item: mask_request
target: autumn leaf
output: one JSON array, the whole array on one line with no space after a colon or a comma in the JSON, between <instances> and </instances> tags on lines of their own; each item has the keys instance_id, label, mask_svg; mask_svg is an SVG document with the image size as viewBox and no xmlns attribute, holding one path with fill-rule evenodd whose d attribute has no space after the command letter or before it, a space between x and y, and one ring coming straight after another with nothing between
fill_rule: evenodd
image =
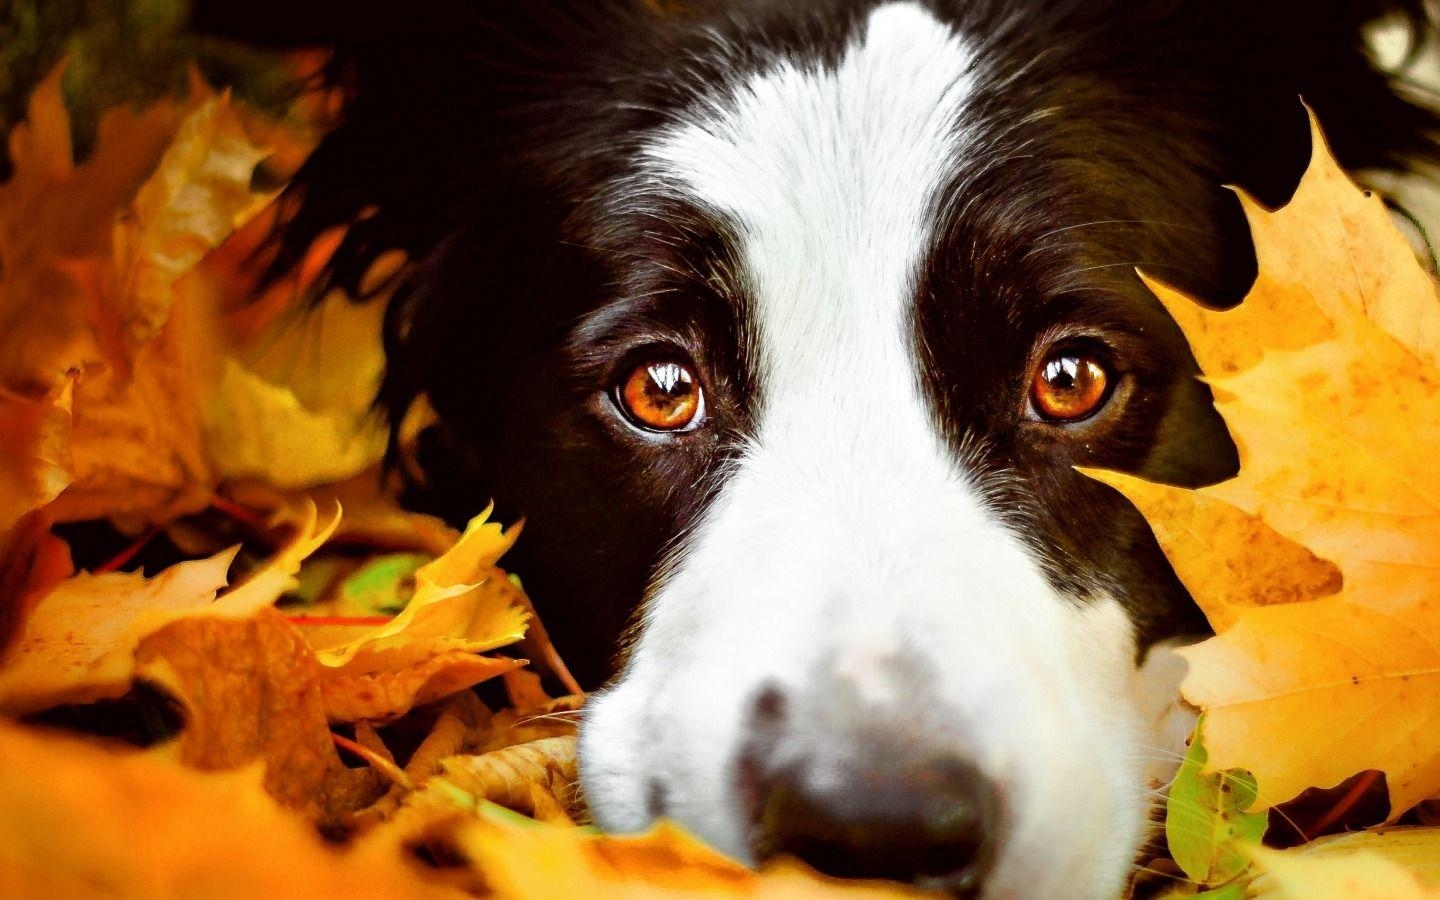
<instances>
[{"instance_id":1,"label":"autumn leaf","mask_svg":"<svg viewBox=\"0 0 1440 900\"><path fill-rule=\"evenodd\" d=\"M250 190L254 169L269 152L252 144L226 96L210 97L207 87L198 83L192 87L192 98L203 98L198 107L184 119L154 171L138 191L126 214L115 225L113 237L117 284L113 296L126 346L141 346L155 337L169 318L177 283L241 224L255 216L273 197Z\"/></svg>"},{"instance_id":2,"label":"autumn leaf","mask_svg":"<svg viewBox=\"0 0 1440 900\"><path fill-rule=\"evenodd\" d=\"M661 823L644 835L603 837L592 830L569 826L538 824L491 806L482 806L476 815L455 823L454 840L462 851L482 870L496 897L532 900L565 900L582 895L592 900L639 900L651 897L728 897L777 898L826 897L882 900L926 896L915 889L878 883L844 883L820 877L794 862L783 860L758 874L704 846L673 823Z\"/></svg>"},{"instance_id":3,"label":"autumn leaf","mask_svg":"<svg viewBox=\"0 0 1440 900\"><path fill-rule=\"evenodd\" d=\"M25 396L40 397L57 388L70 374L120 351L120 328L112 311L103 310L91 288L109 280L104 271L112 264L111 248L117 217L152 174L173 137L183 111L174 103L162 102L139 113L123 107L108 111L100 120L94 149L86 163L77 166L73 159L69 119L60 97L63 66L55 68L33 93L26 120L11 131L9 151L14 173L0 188L0 385ZM93 261L83 269L77 261Z\"/></svg>"},{"instance_id":4,"label":"autumn leaf","mask_svg":"<svg viewBox=\"0 0 1440 900\"><path fill-rule=\"evenodd\" d=\"M228 571L235 554L234 548L203 560L178 563L148 580L142 573L80 574L61 583L29 611L10 649L0 648L0 712L18 716L64 703L79 703L120 696L129 690L134 674L136 648L147 635L178 619L203 615L244 617L272 604L289 583L302 558L327 538L335 525L317 526L312 511L310 527L246 582L217 600L217 592L228 583Z\"/></svg>"},{"instance_id":5,"label":"autumn leaf","mask_svg":"<svg viewBox=\"0 0 1440 900\"><path fill-rule=\"evenodd\" d=\"M479 654L518 642L524 635L528 616L523 594L495 564L514 541L519 529L507 531L487 521L488 511L475 518L452 549L414 572L415 590L404 610L390 621L338 646L317 647L319 660L328 668L323 677L331 717L338 721L399 716L416 704L439 698L515 668L523 662Z\"/></svg>"},{"instance_id":6,"label":"autumn leaf","mask_svg":"<svg viewBox=\"0 0 1440 900\"><path fill-rule=\"evenodd\" d=\"M131 688L134 648L144 636L169 621L212 604L218 590L227 584L227 573L235 552L231 550L201 561L179 563L149 580L139 573L81 574L68 580L41 601L25 622L22 632L0 668L0 710L16 716L64 703L79 703L120 696Z\"/></svg>"},{"instance_id":7,"label":"autumn leaf","mask_svg":"<svg viewBox=\"0 0 1440 900\"><path fill-rule=\"evenodd\" d=\"M74 382L68 380L36 400L12 394L0 387L0 539L24 515L53 501L70 482L72 473L69 449Z\"/></svg>"},{"instance_id":8,"label":"autumn leaf","mask_svg":"<svg viewBox=\"0 0 1440 900\"><path fill-rule=\"evenodd\" d=\"M75 165L57 68L32 97L28 119L11 133L12 178L0 187L0 434L15 462L0 482L0 532L6 521L41 503L59 522L107 517L133 526L167 521L206 508L217 485L228 479L259 476L284 489L350 478L378 463L385 451L386 429L369 407L384 362L379 334L384 298L357 305L338 293L321 304L314 316L292 315L257 333L232 331L215 277L226 273L202 262L272 204L273 192L252 190L253 174L269 151L254 144L246 128L258 122L196 80L185 102L162 102L139 113L118 109L102 116L95 150L86 163Z\"/></svg>"},{"instance_id":9,"label":"autumn leaf","mask_svg":"<svg viewBox=\"0 0 1440 900\"><path fill-rule=\"evenodd\" d=\"M1432 724L1440 718L1440 580L1440 483L1432 459L1440 449L1440 307L1435 288L1376 197L1360 192L1336 166L1317 128L1310 168L1289 206L1272 214L1246 199L1261 272L1249 296L1232 311L1211 311L1161 285L1156 292L1187 333L1241 454L1238 477L1191 493L1108 472L1097 476L1123 491L1145 514L1180 577L1220 634L1184 652L1191 665L1182 693L1205 711L1209 770L1240 768L1254 773L1265 803L1283 801L1312 786L1331 787L1362 770L1382 770L1389 786L1392 819L1440 790L1440 748Z\"/></svg>"},{"instance_id":10,"label":"autumn leaf","mask_svg":"<svg viewBox=\"0 0 1440 900\"><path fill-rule=\"evenodd\" d=\"M52 533L53 521L42 511L38 510L25 515L7 533L0 537L0 597L7 598L0 606L0 666L8 653L36 604L75 573L69 545Z\"/></svg>"},{"instance_id":11,"label":"autumn leaf","mask_svg":"<svg viewBox=\"0 0 1440 900\"><path fill-rule=\"evenodd\" d=\"M575 788L578 777L577 738L572 735L544 738L476 755L455 755L440 761L441 776L448 786L465 792L478 800L485 800L532 815L541 820L568 820L564 809L573 798L566 795Z\"/></svg>"},{"instance_id":12,"label":"autumn leaf","mask_svg":"<svg viewBox=\"0 0 1440 900\"><path fill-rule=\"evenodd\" d=\"M340 815L370 804L385 788L370 769L348 769L342 762L331 738L321 686L321 668L307 644L276 610L265 609L245 619L192 618L176 621L146 637L135 651L135 677L160 688L180 704L185 723L172 748L183 765L206 771L237 769L257 760L264 762L264 785L270 796L320 822L335 821Z\"/></svg>"},{"instance_id":13,"label":"autumn leaf","mask_svg":"<svg viewBox=\"0 0 1440 900\"><path fill-rule=\"evenodd\" d=\"M207 898L298 897L344 900L369 896L439 900L469 896L445 884L442 875L389 842L362 842L345 853L323 843L308 823L282 807L263 790L260 766L210 773L184 768L155 753L117 752L0 720L0 795L6 799L0 821L0 882L7 897L128 898L203 897Z\"/></svg>"},{"instance_id":14,"label":"autumn leaf","mask_svg":"<svg viewBox=\"0 0 1440 900\"><path fill-rule=\"evenodd\" d=\"M1364 851L1337 857L1310 857L1255 847L1248 851L1263 873L1253 884L1245 896L1254 900L1440 900L1440 888L1427 887L1412 872L1374 852Z\"/></svg>"},{"instance_id":15,"label":"autumn leaf","mask_svg":"<svg viewBox=\"0 0 1440 900\"><path fill-rule=\"evenodd\" d=\"M1352 866L1365 875L1364 869L1378 866L1391 872L1390 878L1399 878L1399 884L1408 885L1411 878L1433 892L1440 892L1440 827L1409 826L1345 833L1321 838L1281 852L1260 855L1261 866L1278 858L1291 877L1274 878L1263 872L1248 884L1245 896L1257 900L1278 900L1285 897L1308 898L1316 895L1296 893L1290 886L1308 884L1313 890L1315 879L1333 879L1342 884ZM1384 876L1365 882L1377 886L1385 884ZM1392 872L1397 868L1408 874L1409 878L1400 878Z\"/></svg>"}]
</instances>

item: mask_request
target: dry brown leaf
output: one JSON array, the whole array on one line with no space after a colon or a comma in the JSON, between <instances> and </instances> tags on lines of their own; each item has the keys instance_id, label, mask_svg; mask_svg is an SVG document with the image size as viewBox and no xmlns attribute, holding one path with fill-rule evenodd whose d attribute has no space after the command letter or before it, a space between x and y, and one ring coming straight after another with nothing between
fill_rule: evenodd
<instances>
[{"instance_id":1,"label":"dry brown leaf","mask_svg":"<svg viewBox=\"0 0 1440 900\"><path fill-rule=\"evenodd\" d=\"M1273 215L1248 204L1262 274L1247 299L1234 311L1208 311L1170 290L1160 297L1185 329L1242 455L1238 477L1191 493L1109 473L1103 476L1144 510L1181 578L1221 634L1184 652L1192 666L1182 692L1205 710L1210 769L1246 768L1258 779L1261 805L1281 802L1312 786L1330 787L1365 769L1386 772L1393 819L1421 800L1440 794L1440 745L1433 734L1440 703L1440 485L1432 460L1440 445L1440 308L1435 289L1377 199L1364 194L1339 172L1317 130L1311 167L1290 205Z\"/></svg>"},{"instance_id":2,"label":"dry brown leaf","mask_svg":"<svg viewBox=\"0 0 1440 900\"><path fill-rule=\"evenodd\" d=\"M0 540L21 517L50 503L70 484L73 469L69 449L74 382L68 379L43 397L30 399L13 394L0 387Z\"/></svg>"},{"instance_id":3,"label":"dry brown leaf","mask_svg":"<svg viewBox=\"0 0 1440 900\"><path fill-rule=\"evenodd\" d=\"M374 801L385 787L372 770L345 768L332 741L321 693L320 668L307 644L278 612L266 608L246 619L193 618L174 622L143 640L136 652L136 678L157 685L180 703L186 721L173 749L182 764L205 771L237 769L258 760L265 764L264 786L283 805L302 811L313 820L328 822Z\"/></svg>"},{"instance_id":4,"label":"dry brown leaf","mask_svg":"<svg viewBox=\"0 0 1440 900\"><path fill-rule=\"evenodd\" d=\"M482 735L476 734L477 740L472 746L474 750L484 753L543 739L576 734L579 722L576 712L584 704L584 696L567 696L540 707L525 709L506 709L495 714Z\"/></svg>"},{"instance_id":5,"label":"dry brown leaf","mask_svg":"<svg viewBox=\"0 0 1440 900\"><path fill-rule=\"evenodd\" d=\"M456 755L440 761L441 777L451 785L475 797L545 820L568 819L563 810L573 801L578 774L577 739L572 735L545 738L478 755Z\"/></svg>"}]
</instances>

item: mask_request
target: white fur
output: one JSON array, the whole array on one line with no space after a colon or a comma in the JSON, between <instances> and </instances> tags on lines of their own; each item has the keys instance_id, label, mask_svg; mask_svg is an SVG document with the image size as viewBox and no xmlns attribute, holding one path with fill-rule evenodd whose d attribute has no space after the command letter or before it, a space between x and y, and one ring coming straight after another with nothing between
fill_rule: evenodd
<instances>
[{"instance_id":1,"label":"white fur","mask_svg":"<svg viewBox=\"0 0 1440 900\"><path fill-rule=\"evenodd\" d=\"M966 147L965 108L976 83L975 52L916 3L895 3L876 10L833 72L778 62L654 141L647 154L651 175L725 217L737 231L755 308L761 398L755 437L703 520L650 594L640 639L620 681L593 701L582 744L584 786L600 824L621 831L647 826L651 778L665 785L668 812L732 854L749 854L734 787L736 755L756 692L777 684L796 709L832 700L815 694L827 675L853 688L854 718L882 714L928 697L929 733L979 763L1007 792L1012 828L985 897L1110 897L1118 892L1144 828L1142 721L1132 694L1134 641L1131 624L1115 599L1058 596L1030 551L982 503L982 491L936 428L922 391L912 323L913 292L941 190ZM832 770L848 748L817 733L816 773ZM891 663L906 657L921 661L924 680Z\"/></svg>"}]
</instances>

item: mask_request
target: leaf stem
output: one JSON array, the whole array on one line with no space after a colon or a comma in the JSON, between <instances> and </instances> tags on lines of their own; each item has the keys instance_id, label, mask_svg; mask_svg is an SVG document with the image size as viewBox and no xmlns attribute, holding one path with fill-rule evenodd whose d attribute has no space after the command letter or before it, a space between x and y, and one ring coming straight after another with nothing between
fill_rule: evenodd
<instances>
[{"instance_id":1,"label":"leaf stem","mask_svg":"<svg viewBox=\"0 0 1440 900\"><path fill-rule=\"evenodd\" d=\"M408 775L393 762L361 744L332 732L331 737L336 746L349 752L363 760L393 783L407 790L413 789L413 784Z\"/></svg>"}]
</instances>

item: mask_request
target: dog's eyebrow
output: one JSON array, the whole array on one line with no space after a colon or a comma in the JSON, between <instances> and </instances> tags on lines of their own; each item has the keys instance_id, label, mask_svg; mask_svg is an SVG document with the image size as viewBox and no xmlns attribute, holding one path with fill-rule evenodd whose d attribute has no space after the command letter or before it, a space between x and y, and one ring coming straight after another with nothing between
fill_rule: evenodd
<instances>
[{"instance_id":1,"label":"dog's eyebrow","mask_svg":"<svg viewBox=\"0 0 1440 900\"><path fill-rule=\"evenodd\" d=\"M748 292L739 258L739 240L722 217L708 214L683 198L652 193L619 201L620 211L579 243L597 254L611 273L610 294L612 299L580 318L571 334L572 342L587 343L638 327L664 331L687 330L701 324L714 328L724 321L726 331L747 332Z\"/></svg>"}]
</instances>

